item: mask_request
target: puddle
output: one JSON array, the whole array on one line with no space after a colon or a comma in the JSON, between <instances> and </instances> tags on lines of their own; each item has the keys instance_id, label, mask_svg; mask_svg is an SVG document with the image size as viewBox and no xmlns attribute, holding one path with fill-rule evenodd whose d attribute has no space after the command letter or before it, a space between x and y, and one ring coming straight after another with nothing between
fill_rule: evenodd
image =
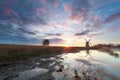
<instances>
[{"instance_id":1,"label":"puddle","mask_svg":"<svg viewBox=\"0 0 120 80\"><path fill-rule=\"evenodd\" d=\"M51 57L47 59L43 58L40 60L45 61L51 60L51 61L55 60L55 57Z\"/></svg>"},{"instance_id":2,"label":"puddle","mask_svg":"<svg viewBox=\"0 0 120 80\"><path fill-rule=\"evenodd\" d=\"M49 66L55 65L56 63L57 62L52 62L54 63L49 64Z\"/></svg>"},{"instance_id":3,"label":"puddle","mask_svg":"<svg viewBox=\"0 0 120 80\"><path fill-rule=\"evenodd\" d=\"M89 80L95 79L96 77L96 79L107 80L120 80L120 58L115 56L117 52L119 57L120 52L118 51L114 51L112 53L107 52L103 52L95 50L85 50L75 53L63 53L63 54L58 56L59 58L55 60L59 62L62 64L55 66L55 72L52 73L53 77L57 80L72 80L72 79L75 75L75 70L77 70L77 75L81 77L82 78L86 78L83 76L89 76L90 79ZM60 65L65 65L64 66L64 68L62 72L58 72L57 70L59 69ZM84 73L86 74L83 74Z\"/></svg>"},{"instance_id":4,"label":"puddle","mask_svg":"<svg viewBox=\"0 0 120 80\"><path fill-rule=\"evenodd\" d=\"M11 79L14 80L28 80L34 77L42 74L48 72L48 69L40 68L36 68L31 70L27 70L25 71L20 73L18 77Z\"/></svg>"},{"instance_id":5,"label":"puddle","mask_svg":"<svg viewBox=\"0 0 120 80\"><path fill-rule=\"evenodd\" d=\"M37 61L30 65L32 65L38 67L45 67L49 68L49 70L44 68L37 68L29 70L23 71L25 72L18 73L18 74L14 76L14 74L12 77L8 77L8 80L28 80L30 79L35 80L33 79L37 77L35 76L38 76L37 80L39 80L41 77L41 80L44 78L40 76L44 76L46 78L43 80L46 80L47 76L43 74L46 73L49 71L51 73L49 73L50 75L46 74L49 76L48 78L54 77L55 79L56 80L74 80L75 77L76 79L76 75L78 76L77 78L81 78L83 80L87 79L92 80L120 80L120 56L120 51L116 50L108 52L104 52L96 50L83 50L78 52L72 53L65 53L55 56L57 57L43 58L38 59L42 61L42 62ZM4 77L0 76L0 80L3 80L3 78ZM63 65L62 69L60 70L61 65ZM53 72L51 71L54 70ZM24 67L23 65L22 67ZM45 63L42 63L43 62ZM47 63L49 64L46 64Z\"/></svg>"}]
</instances>

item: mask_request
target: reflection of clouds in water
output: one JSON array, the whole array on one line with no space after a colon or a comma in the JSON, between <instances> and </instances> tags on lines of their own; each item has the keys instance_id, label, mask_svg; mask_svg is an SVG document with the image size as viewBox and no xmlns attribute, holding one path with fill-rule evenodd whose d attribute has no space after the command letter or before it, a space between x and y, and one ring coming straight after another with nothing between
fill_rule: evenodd
<instances>
[{"instance_id":1,"label":"reflection of clouds in water","mask_svg":"<svg viewBox=\"0 0 120 80\"><path fill-rule=\"evenodd\" d=\"M102 62L97 62L95 65L97 65L95 69L99 75L99 76L102 76L102 77L108 77L108 78L111 78L109 80L119 80L120 78L119 76L120 76L119 72L120 73L120 66L119 65L118 66L115 66L116 64L111 64L106 62L103 63ZM105 80L107 80L105 79ZM118 67L119 66L119 67Z\"/></svg>"},{"instance_id":2,"label":"reflection of clouds in water","mask_svg":"<svg viewBox=\"0 0 120 80\"><path fill-rule=\"evenodd\" d=\"M97 68L96 71L98 75L103 79L101 80L120 80L119 73L117 75L112 72L113 70L110 71L105 68Z\"/></svg>"},{"instance_id":3,"label":"reflection of clouds in water","mask_svg":"<svg viewBox=\"0 0 120 80\"><path fill-rule=\"evenodd\" d=\"M112 67L114 67L114 69L118 70L120 73L120 65L116 64L111 64Z\"/></svg>"},{"instance_id":4,"label":"reflection of clouds in water","mask_svg":"<svg viewBox=\"0 0 120 80\"><path fill-rule=\"evenodd\" d=\"M93 65L90 61L83 59L75 59L80 62L81 62L86 65L90 65L89 66Z\"/></svg>"},{"instance_id":5,"label":"reflection of clouds in water","mask_svg":"<svg viewBox=\"0 0 120 80\"><path fill-rule=\"evenodd\" d=\"M91 64L89 63L90 62L84 59L82 59L79 62L78 59L80 59L80 57L78 53L74 53L74 54L72 53L65 54L61 56L62 59L60 60L62 63L64 65L65 69L68 69L68 71L67 71L69 74L68 74L69 77L71 75L73 77L75 76L74 71L77 70L78 73L78 76L81 76L82 77L83 76L83 71L85 71L85 72L90 69L91 66ZM54 75L53 75L55 77L59 76L57 75L57 73L56 74L54 73ZM91 74L94 74L90 72ZM58 74L61 74L61 73L58 73ZM86 64L88 64L87 66ZM67 67L69 67L67 68ZM62 77L62 75L61 76ZM58 79L58 78L56 80ZM58 61L58 60L57 60Z\"/></svg>"},{"instance_id":6,"label":"reflection of clouds in water","mask_svg":"<svg viewBox=\"0 0 120 80\"><path fill-rule=\"evenodd\" d=\"M77 69L80 74L84 68L86 71L91 69L91 70L90 74L91 73L93 72L91 71L96 72L95 74L104 79L101 80L120 80L119 74L120 72L120 65L119 63L120 59L116 59L114 56L110 56L110 55L106 53L108 52L100 52L96 50L92 50L88 51L82 50L84 51L81 51L77 53L69 53L62 55L61 56L62 60L60 61L63 63L69 64L70 66L70 72L73 73L74 73L74 69ZM93 58L86 57L86 55L91 55Z\"/></svg>"},{"instance_id":7,"label":"reflection of clouds in water","mask_svg":"<svg viewBox=\"0 0 120 80\"><path fill-rule=\"evenodd\" d=\"M98 74L100 74L98 75L104 78L104 80L106 80L106 78L110 78L107 80L119 80L120 79L119 75L120 76L119 72L120 74L120 65L113 63L111 65L111 63L107 61L94 59L94 60L91 61L92 64L93 62L96 66L95 69L97 73Z\"/></svg>"},{"instance_id":8,"label":"reflection of clouds in water","mask_svg":"<svg viewBox=\"0 0 120 80\"><path fill-rule=\"evenodd\" d=\"M120 71L120 64L117 64L113 62L112 63L107 61L94 59L90 61L92 62L90 63L93 63L97 65L101 65L105 64L108 65L117 70Z\"/></svg>"},{"instance_id":9,"label":"reflection of clouds in water","mask_svg":"<svg viewBox=\"0 0 120 80\"><path fill-rule=\"evenodd\" d=\"M36 69L27 70L23 72L20 73L18 77L17 77L12 80L28 80L36 76L40 75L49 71L48 69L40 68L34 68Z\"/></svg>"}]
</instances>

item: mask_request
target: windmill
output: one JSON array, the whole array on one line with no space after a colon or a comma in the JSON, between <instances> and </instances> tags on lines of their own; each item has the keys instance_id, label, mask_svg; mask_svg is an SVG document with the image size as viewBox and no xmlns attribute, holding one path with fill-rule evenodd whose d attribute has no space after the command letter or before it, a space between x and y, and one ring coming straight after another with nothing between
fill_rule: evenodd
<instances>
[{"instance_id":1,"label":"windmill","mask_svg":"<svg viewBox=\"0 0 120 80\"><path fill-rule=\"evenodd\" d=\"M86 42L85 47L86 45L86 49L89 49L90 47L90 41L91 39L88 40L84 39Z\"/></svg>"}]
</instances>

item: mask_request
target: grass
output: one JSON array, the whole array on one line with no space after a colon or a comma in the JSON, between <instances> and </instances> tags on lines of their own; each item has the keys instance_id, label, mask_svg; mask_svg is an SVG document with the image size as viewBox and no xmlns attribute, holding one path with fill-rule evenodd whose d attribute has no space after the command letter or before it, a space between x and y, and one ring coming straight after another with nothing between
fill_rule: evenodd
<instances>
[{"instance_id":1,"label":"grass","mask_svg":"<svg viewBox=\"0 0 120 80\"><path fill-rule=\"evenodd\" d=\"M0 62L11 61L21 60L29 58L37 57L40 56L38 57L49 56L59 54L61 54L63 52L71 52L78 51L78 50L83 48L78 47L69 47L69 48L54 46L37 46L23 45L0 45Z\"/></svg>"},{"instance_id":2,"label":"grass","mask_svg":"<svg viewBox=\"0 0 120 80\"><path fill-rule=\"evenodd\" d=\"M38 46L32 46L18 45L4 45L0 46L0 61L11 61L24 59L29 58L40 56L41 56L54 53L58 50L60 50L60 48L54 49L53 48L53 47Z\"/></svg>"}]
</instances>

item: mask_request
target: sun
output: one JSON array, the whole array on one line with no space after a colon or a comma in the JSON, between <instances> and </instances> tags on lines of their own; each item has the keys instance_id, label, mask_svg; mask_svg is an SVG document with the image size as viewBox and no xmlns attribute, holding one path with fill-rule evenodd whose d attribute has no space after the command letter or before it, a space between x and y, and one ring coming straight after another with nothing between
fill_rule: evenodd
<instances>
[{"instance_id":1,"label":"sun","mask_svg":"<svg viewBox=\"0 0 120 80\"><path fill-rule=\"evenodd\" d=\"M73 43L72 39L67 38L66 40L65 38L64 46L66 47L70 47L72 45L70 44L74 44Z\"/></svg>"},{"instance_id":2,"label":"sun","mask_svg":"<svg viewBox=\"0 0 120 80\"><path fill-rule=\"evenodd\" d=\"M69 48L71 46L69 45L64 45L65 48Z\"/></svg>"},{"instance_id":3,"label":"sun","mask_svg":"<svg viewBox=\"0 0 120 80\"><path fill-rule=\"evenodd\" d=\"M79 37L72 36L62 36L63 42L62 41L62 46L66 47L67 49L67 47L78 46L84 46L84 43L82 42L83 41L78 38Z\"/></svg>"}]
</instances>

